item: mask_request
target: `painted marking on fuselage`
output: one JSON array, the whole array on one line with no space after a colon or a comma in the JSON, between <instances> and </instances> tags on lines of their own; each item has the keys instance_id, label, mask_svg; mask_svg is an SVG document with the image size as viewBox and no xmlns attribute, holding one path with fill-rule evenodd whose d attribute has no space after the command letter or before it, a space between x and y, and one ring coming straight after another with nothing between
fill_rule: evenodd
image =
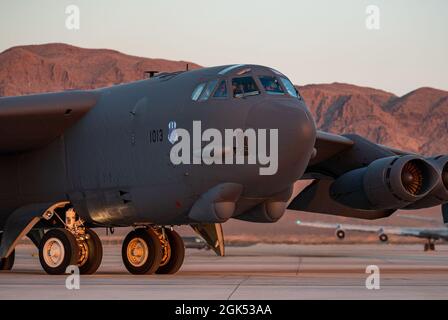
<instances>
[{"instance_id":1,"label":"painted marking on fuselage","mask_svg":"<svg viewBox=\"0 0 448 320\"><path fill-rule=\"evenodd\" d=\"M172 144L176 143L178 139L178 135L176 131L176 129L177 125L175 121L170 121L168 125L168 139L171 144Z\"/></svg>"},{"instance_id":2,"label":"painted marking on fuselage","mask_svg":"<svg viewBox=\"0 0 448 320\"><path fill-rule=\"evenodd\" d=\"M156 143L160 143L163 142L163 129L151 129L149 133L149 140L150 144Z\"/></svg>"}]
</instances>

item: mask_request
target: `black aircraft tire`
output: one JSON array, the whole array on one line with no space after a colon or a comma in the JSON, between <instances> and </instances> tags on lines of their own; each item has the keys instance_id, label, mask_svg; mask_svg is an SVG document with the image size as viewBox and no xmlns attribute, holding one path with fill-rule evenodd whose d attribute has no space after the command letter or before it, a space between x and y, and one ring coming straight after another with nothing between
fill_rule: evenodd
<instances>
[{"instance_id":1,"label":"black aircraft tire","mask_svg":"<svg viewBox=\"0 0 448 320\"><path fill-rule=\"evenodd\" d=\"M0 270L11 270L14 264L15 258L15 250L13 250L11 254L6 258L0 259ZM0 242L1 244L2 235L1 233L0 236Z\"/></svg>"},{"instance_id":2,"label":"black aircraft tire","mask_svg":"<svg viewBox=\"0 0 448 320\"><path fill-rule=\"evenodd\" d=\"M158 274L175 274L179 270L183 263L185 255L185 248L184 243L182 239L177 232L166 229L165 231L168 239L171 252L169 260L165 265L159 267L156 272Z\"/></svg>"},{"instance_id":3,"label":"black aircraft tire","mask_svg":"<svg viewBox=\"0 0 448 320\"><path fill-rule=\"evenodd\" d=\"M345 231L341 230L337 230L336 235L338 239L343 240L345 237Z\"/></svg>"},{"instance_id":4,"label":"black aircraft tire","mask_svg":"<svg viewBox=\"0 0 448 320\"><path fill-rule=\"evenodd\" d=\"M159 267L162 256L162 249L160 241L155 232L151 229L147 229L139 228L129 233L124 240L122 248L122 256L123 262L126 268L130 273L138 275L147 274L153 274L157 269Z\"/></svg>"},{"instance_id":5,"label":"black aircraft tire","mask_svg":"<svg viewBox=\"0 0 448 320\"><path fill-rule=\"evenodd\" d=\"M98 236L94 231L90 229L86 229L86 233L89 237L86 242L88 249L87 261L79 267L80 274L91 274L95 273L101 264L103 255L103 249L100 238Z\"/></svg>"},{"instance_id":6,"label":"black aircraft tire","mask_svg":"<svg viewBox=\"0 0 448 320\"><path fill-rule=\"evenodd\" d=\"M49 274L56 275L64 274L68 266L72 265L77 266L79 254L79 248L75 236L65 229L60 228L56 229L52 229L45 233L39 246L39 259L43 269Z\"/></svg>"}]
</instances>

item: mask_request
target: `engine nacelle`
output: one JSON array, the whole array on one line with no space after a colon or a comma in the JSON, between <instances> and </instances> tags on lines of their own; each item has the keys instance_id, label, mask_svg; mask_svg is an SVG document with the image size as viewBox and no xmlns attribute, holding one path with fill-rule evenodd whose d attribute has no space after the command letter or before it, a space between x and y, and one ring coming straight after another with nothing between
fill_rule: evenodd
<instances>
[{"instance_id":1,"label":"engine nacelle","mask_svg":"<svg viewBox=\"0 0 448 320\"><path fill-rule=\"evenodd\" d=\"M422 158L410 155L404 156L395 156L379 159L371 163L366 167L350 171L344 174L334 181L330 189L330 193L333 199L347 206L354 208L368 210L373 210L398 209L403 208L426 196L436 185L439 178L438 173L432 164Z\"/></svg>"},{"instance_id":2,"label":"engine nacelle","mask_svg":"<svg viewBox=\"0 0 448 320\"><path fill-rule=\"evenodd\" d=\"M422 199L411 204L403 209L417 209L430 207L443 204L448 202L448 156L437 156L437 157L426 159L437 169L439 177L435 187Z\"/></svg>"}]
</instances>

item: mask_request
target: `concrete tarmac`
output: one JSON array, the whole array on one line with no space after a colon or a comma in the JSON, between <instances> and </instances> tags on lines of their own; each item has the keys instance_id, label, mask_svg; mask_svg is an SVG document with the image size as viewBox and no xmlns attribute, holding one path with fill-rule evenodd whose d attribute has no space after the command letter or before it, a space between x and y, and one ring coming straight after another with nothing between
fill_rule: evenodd
<instances>
[{"instance_id":1,"label":"concrete tarmac","mask_svg":"<svg viewBox=\"0 0 448 320\"><path fill-rule=\"evenodd\" d=\"M448 299L448 245L438 245L435 252L424 253L422 245L272 245L260 244L247 247L226 247L227 257L217 257L211 251L188 249L184 265L176 275L153 275L137 276L128 274L121 261L121 247L116 245L105 245L103 264L95 275L81 276L79 290L68 290L65 285L67 276L49 276L42 271L37 254L37 249L26 244L17 248L16 261L13 271L0 272L0 299L228 299L232 300L245 299ZM368 290L365 285L367 275L365 268L370 265L377 265L380 271L380 290Z\"/></svg>"}]
</instances>

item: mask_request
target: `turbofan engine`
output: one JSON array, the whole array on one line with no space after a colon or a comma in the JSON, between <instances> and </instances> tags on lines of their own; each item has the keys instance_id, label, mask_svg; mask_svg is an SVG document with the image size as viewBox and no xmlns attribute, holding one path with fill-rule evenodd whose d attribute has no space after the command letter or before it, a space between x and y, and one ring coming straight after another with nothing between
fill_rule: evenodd
<instances>
[{"instance_id":1,"label":"turbofan engine","mask_svg":"<svg viewBox=\"0 0 448 320\"><path fill-rule=\"evenodd\" d=\"M448 156L437 156L437 157L426 159L437 169L439 177L435 187L422 199L411 204L403 209L417 209L430 207L443 204L448 202Z\"/></svg>"},{"instance_id":2,"label":"turbofan engine","mask_svg":"<svg viewBox=\"0 0 448 320\"><path fill-rule=\"evenodd\" d=\"M432 164L422 158L410 155L404 156L393 156L376 160L366 167L350 171L344 174L334 181L330 189L331 196L336 201L353 208L368 210L374 210L397 209L405 207L425 197L436 185L439 178L438 173Z\"/></svg>"}]
</instances>

